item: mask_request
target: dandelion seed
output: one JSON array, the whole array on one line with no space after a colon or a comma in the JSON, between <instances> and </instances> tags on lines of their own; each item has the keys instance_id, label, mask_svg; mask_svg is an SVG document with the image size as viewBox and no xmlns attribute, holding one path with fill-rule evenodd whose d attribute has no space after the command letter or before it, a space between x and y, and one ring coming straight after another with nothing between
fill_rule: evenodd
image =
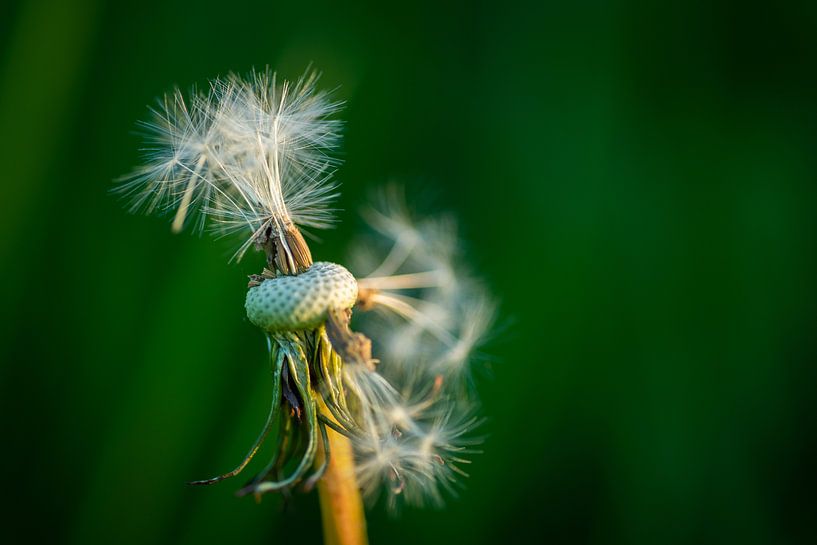
<instances>
[{"instance_id":1,"label":"dandelion seed","mask_svg":"<svg viewBox=\"0 0 817 545\"><path fill-rule=\"evenodd\" d=\"M385 241L383 261L373 266L373 251L369 247L353 259L360 269L374 271L358 278L362 306L380 316L380 320L370 320L366 325L378 333L374 337L387 356L383 359L392 367L409 368L415 366L419 357L434 375L442 375L454 378L467 376L472 357L492 328L496 311L495 304L485 290L462 265L456 242L456 229L452 220L445 217L415 222L409 216L398 192L391 188L381 200L380 209L368 209L365 215L372 227ZM423 242L407 244L407 240Z\"/></svg>"},{"instance_id":2,"label":"dandelion seed","mask_svg":"<svg viewBox=\"0 0 817 545\"><path fill-rule=\"evenodd\" d=\"M252 244L263 245L279 239L287 272L295 272L297 253L309 251L295 226L324 229L334 222L331 204L336 196L336 186L330 174L339 161L333 154L339 142L341 123L331 118L341 105L315 89L317 74L308 74L292 85L286 82L278 83L274 74L267 70L243 79L234 75L212 81L207 92L193 91L187 101L177 89L167 96L153 110L153 120L142 125L147 134L146 165L121 181L118 191L129 198L135 211L155 212L174 211L173 230L181 230L191 216L199 214L194 228L201 229L208 218L215 230L224 234L246 231L250 234L235 254L239 260Z\"/></svg>"},{"instance_id":3,"label":"dandelion seed","mask_svg":"<svg viewBox=\"0 0 817 545\"><path fill-rule=\"evenodd\" d=\"M233 74L211 81L206 91L194 91L186 98L174 90L152 110L152 120L142 125L146 132L145 165L118 183L117 191L128 198L134 211L172 215L172 230L211 228L219 237L242 233L234 258L240 259L253 247L265 252L265 267L250 279L245 303L248 319L267 335L272 376L272 403L262 433L233 471L191 484L213 484L243 471L275 428L273 460L239 491L240 495L322 487L329 481L346 503L347 514L359 512L358 485L370 500L385 495L387 505L441 503L445 492L451 492L477 442L469 436L480 423L473 415L473 392L464 381L472 354L491 327L495 308L490 298L464 268L453 221L447 218L413 220L398 189L390 188L385 199L364 213L379 244L367 245L358 277L339 264L314 261L300 228L324 229L333 224L337 184L334 180L341 123L332 117L341 105L316 87L317 76L309 73L291 85L268 70L243 78ZM351 328L353 309L360 322L361 333Z\"/></svg>"}]
</instances>

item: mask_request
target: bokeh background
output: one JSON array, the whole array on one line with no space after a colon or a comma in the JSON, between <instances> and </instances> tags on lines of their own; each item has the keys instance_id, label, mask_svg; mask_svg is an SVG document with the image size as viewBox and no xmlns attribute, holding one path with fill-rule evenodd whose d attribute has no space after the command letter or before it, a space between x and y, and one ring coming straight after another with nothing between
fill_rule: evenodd
<instances>
[{"instance_id":1,"label":"bokeh background","mask_svg":"<svg viewBox=\"0 0 817 545\"><path fill-rule=\"evenodd\" d=\"M229 265L230 245L188 235L172 236L166 219L129 216L108 192L111 180L139 163L135 124L155 97L177 85L185 88L219 74L269 65L291 79L311 62L346 103L341 225L312 248L319 259L342 260L360 223L355 214L373 187L401 180L425 211L452 210L460 219L471 262L502 301L502 329L486 349L492 359L478 375L488 438L461 496L442 510L406 510L397 519L376 508L369 516L373 544L494 543L817 543L817 423L815 315L817 308L817 4L691 1L650 6L640 2L372 2L350 6L334 2L15 0L0 3L0 241L2 305L0 395L2 407L3 535L21 543L320 543L317 496L267 497L260 505L232 497L238 482L191 490L183 482L229 469L252 441L265 416L267 369L262 336L242 315L246 275L259 269L259 259Z\"/></svg>"}]
</instances>

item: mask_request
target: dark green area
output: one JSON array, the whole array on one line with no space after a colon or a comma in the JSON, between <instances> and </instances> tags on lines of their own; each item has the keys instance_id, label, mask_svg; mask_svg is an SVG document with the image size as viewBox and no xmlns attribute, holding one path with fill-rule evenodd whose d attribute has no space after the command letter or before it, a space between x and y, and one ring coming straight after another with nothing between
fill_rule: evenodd
<instances>
[{"instance_id":1,"label":"dark green area","mask_svg":"<svg viewBox=\"0 0 817 545\"><path fill-rule=\"evenodd\" d=\"M686 2L650 8L639 2L373 3L342 7L336 2L153 1L33 0L0 5L0 255L2 259L0 403L3 415L3 537L19 543L319 543L317 496L269 497L259 505L232 496L240 482L193 490L182 483L228 469L241 457L264 420L269 389L264 340L242 315L246 276L260 268L257 256L229 266L230 243L170 233L167 220L127 215L107 192L111 180L137 164L139 140L132 132L146 105L175 84L185 88L215 75L269 65L294 78L312 61L347 104L341 225L311 247L318 259L342 260L360 223L355 213L371 189L389 180L403 181L426 211L451 210L459 216L473 263L501 299L506 326L486 350L494 357L479 380L488 439L464 492L444 510L408 510L395 520L378 508L369 515L372 544L491 543L772 544L817 542L817 378L815 333L817 302L817 10L814 3Z\"/></svg>"}]
</instances>

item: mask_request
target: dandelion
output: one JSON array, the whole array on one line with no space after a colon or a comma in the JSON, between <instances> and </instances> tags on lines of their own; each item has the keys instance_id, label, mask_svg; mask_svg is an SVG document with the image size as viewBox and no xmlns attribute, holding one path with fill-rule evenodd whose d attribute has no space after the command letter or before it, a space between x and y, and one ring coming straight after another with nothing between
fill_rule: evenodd
<instances>
[{"instance_id":1,"label":"dandelion","mask_svg":"<svg viewBox=\"0 0 817 545\"><path fill-rule=\"evenodd\" d=\"M272 371L272 402L263 430L244 458L232 471L190 484L210 485L241 473L274 429L274 457L238 493L258 497L268 492L319 487L327 542L348 544L366 541L362 494L372 503L383 497L387 506L441 504L446 494L454 493L479 442L472 434L478 425L469 366L493 322L495 306L482 287L464 268L453 221L447 217L413 219L399 189L390 186L363 214L372 232L357 244L351 272L339 264L314 261L301 229L324 229L333 225L337 185L333 178L341 125L334 117L341 104L316 87L318 76L311 72L293 83L278 80L270 70L214 79L205 91L193 90L187 99L177 90L164 97L152 111L152 120L142 125L147 137L143 166L120 181L116 190L130 201L131 210L171 215L173 231L209 229L219 236L241 235L233 258L240 261L252 247L264 252L266 263L260 273L250 277L245 304L248 319L266 334Z\"/></svg>"}]
</instances>

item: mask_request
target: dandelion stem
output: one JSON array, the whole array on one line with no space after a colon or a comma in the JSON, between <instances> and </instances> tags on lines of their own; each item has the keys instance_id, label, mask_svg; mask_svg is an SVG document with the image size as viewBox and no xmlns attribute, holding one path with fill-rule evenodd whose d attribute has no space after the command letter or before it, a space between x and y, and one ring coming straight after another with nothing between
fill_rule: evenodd
<instances>
[{"instance_id":1,"label":"dandelion stem","mask_svg":"<svg viewBox=\"0 0 817 545\"><path fill-rule=\"evenodd\" d=\"M327 429L328 438L331 454L328 467L323 477L318 483L319 495L322 517L325 545L364 545L368 544L362 498L356 480L352 446L348 438L331 429ZM326 407L320 400L320 411L327 420L335 421ZM318 454L317 465L321 464L324 456L323 449Z\"/></svg>"}]
</instances>

